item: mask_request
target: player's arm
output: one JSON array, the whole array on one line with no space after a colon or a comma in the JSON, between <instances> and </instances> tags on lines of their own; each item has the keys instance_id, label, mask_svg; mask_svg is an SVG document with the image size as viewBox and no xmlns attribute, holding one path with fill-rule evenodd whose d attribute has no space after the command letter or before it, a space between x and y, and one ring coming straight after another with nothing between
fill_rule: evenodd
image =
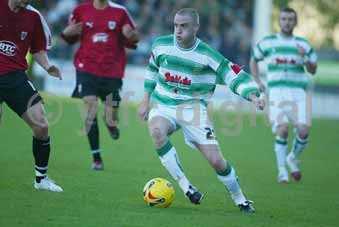
<instances>
[{"instance_id":1,"label":"player's arm","mask_svg":"<svg viewBox=\"0 0 339 227\"><path fill-rule=\"evenodd\" d=\"M62 79L60 71L55 65L51 65L47 55L47 50L49 50L52 46L51 33L45 20L40 14L39 17L36 17L35 25L34 30L32 36L32 40L30 44L30 53L32 54L35 61L52 76L57 78Z\"/></svg>"},{"instance_id":2,"label":"player's arm","mask_svg":"<svg viewBox=\"0 0 339 227\"><path fill-rule=\"evenodd\" d=\"M82 31L82 24L80 18L80 8L75 8L71 15L69 16L68 20L68 24L61 34L61 38L69 44L73 44L79 41Z\"/></svg>"},{"instance_id":3,"label":"player's arm","mask_svg":"<svg viewBox=\"0 0 339 227\"><path fill-rule=\"evenodd\" d=\"M36 62L45 70L49 73L48 74L52 76L60 79L61 80L62 78L61 73L57 66L53 65L51 65L47 55L47 52L43 50L38 52L37 52L33 54L33 57Z\"/></svg>"},{"instance_id":4,"label":"player's arm","mask_svg":"<svg viewBox=\"0 0 339 227\"><path fill-rule=\"evenodd\" d=\"M62 39L66 41L68 44L72 44L76 43L79 39L82 31L82 22L76 23L73 19L63 31L62 31L61 35Z\"/></svg>"},{"instance_id":5,"label":"player's arm","mask_svg":"<svg viewBox=\"0 0 339 227\"><path fill-rule=\"evenodd\" d=\"M156 63L154 56L152 52L150 59L149 58L149 63L146 70L146 74L144 82L144 96L142 101L139 107L139 112L138 110L139 117L143 120L147 120L150 107L150 103L151 95L155 88L157 83L156 81L156 77L158 73L158 66Z\"/></svg>"},{"instance_id":6,"label":"player's arm","mask_svg":"<svg viewBox=\"0 0 339 227\"><path fill-rule=\"evenodd\" d=\"M253 76L253 80L257 83L261 92L264 92L265 90L265 86L259 76L260 75L259 70L258 62L252 57L251 56L250 63L250 67L251 75Z\"/></svg>"},{"instance_id":7,"label":"player's arm","mask_svg":"<svg viewBox=\"0 0 339 227\"><path fill-rule=\"evenodd\" d=\"M265 54L261 45L261 42L260 42L255 46L253 47L250 62L250 69L251 75L252 75L254 80L258 85L261 92L265 92L265 88L264 84L260 78L260 74L259 69L258 62L263 60L265 55Z\"/></svg>"},{"instance_id":8,"label":"player's arm","mask_svg":"<svg viewBox=\"0 0 339 227\"><path fill-rule=\"evenodd\" d=\"M317 69L317 56L313 49L313 48L310 47L309 51L307 52L306 53L306 49L299 45L297 47L300 55L304 58L304 63L306 67L306 69L309 73L313 75L316 73Z\"/></svg>"},{"instance_id":9,"label":"player's arm","mask_svg":"<svg viewBox=\"0 0 339 227\"><path fill-rule=\"evenodd\" d=\"M139 42L140 39L138 31L129 24L125 24L122 28L122 33L126 39L127 39L128 43L135 45Z\"/></svg>"},{"instance_id":10,"label":"player's arm","mask_svg":"<svg viewBox=\"0 0 339 227\"><path fill-rule=\"evenodd\" d=\"M136 49L137 47L137 43L139 42L140 38L140 36L138 30L136 29L136 25L133 19L130 15L127 10L125 10L123 15L122 16L122 26L121 31L124 38L124 46L127 48L132 49Z\"/></svg>"},{"instance_id":11,"label":"player's arm","mask_svg":"<svg viewBox=\"0 0 339 227\"><path fill-rule=\"evenodd\" d=\"M251 75L242 70L240 66L231 62L230 62L225 59L223 63L219 67L219 73L224 74L225 82L233 93L238 95L249 101L253 102L257 108L262 110L264 108L265 104L264 100L260 96L260 91L257 83L253 80Z\"/></svg>"}]
</instances>

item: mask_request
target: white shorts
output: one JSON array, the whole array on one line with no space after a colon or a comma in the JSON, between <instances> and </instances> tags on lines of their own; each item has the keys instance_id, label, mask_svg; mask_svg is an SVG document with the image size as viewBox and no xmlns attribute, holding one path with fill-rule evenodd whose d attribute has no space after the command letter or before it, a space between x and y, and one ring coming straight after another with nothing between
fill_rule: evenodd
<instances>
[{"instance_id":1,"label":"white shorts","mask_svg":"<svg viewBox=\"0 0 339 227\"><path fill-rule=\"evenodd\" d=\"M304 90L300 88L288 88L283 87L279 88L270 88L268 97L269 103L268 102L269 110L269 118L272 125L272 131L275 133L278 126L282 124L290 123L295 126L298 124L304 124L310 126L311 124L311 119L312 101L310 92Z\"/></svg>"},{"instance_id":2,"label":"white shorts","mask_svg":"<svg viewBox=\"0 0 339 227\"><path fill-rule=\"evenodd\" d=\"M182 128L186 144L193 148L198 149L194 144L198 144L207 145L213 144L218 145L214 132L213 125L209 119L206 107L198 104L193 106L185 106L173 107L161 105L158 104L151 109L149 115L149 122L153 117L160 116L166 118L172 125L175 130Z\"/></svg>"}]
</instances>

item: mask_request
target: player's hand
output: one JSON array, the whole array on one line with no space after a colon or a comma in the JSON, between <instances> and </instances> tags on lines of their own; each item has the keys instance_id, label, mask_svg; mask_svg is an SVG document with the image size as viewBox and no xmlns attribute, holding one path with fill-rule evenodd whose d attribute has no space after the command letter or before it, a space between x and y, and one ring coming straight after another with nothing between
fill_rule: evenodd
<instances>
[{"instance_id":1,"label":"player's hand","mask_svg":"<svg viewBox=\"0 0 339 227\"><path fill-rule=\"evenodd\" d=\"M74 22L76 21L72 21L63 31L62 33L66 36L77 36L81 34L82 32L82 22L76 23Z\"/></svg>"},{"instance_id":2,"label":"player's hand","mask_svg":"<svg viewBox=\"0 0 339 227\"><path fill-rule=\"evenodd\" d=\"M138 109L138 114L140 119L144 121L148 120L148 116L150 108L149 101L145 100L143 100L140 105Z\"/></svg>"},{"instance_id":3,"label":"player's hand","mask_svg":"<svg viewBox=\"0 0 339 227\"><path fill-rule=\"evenodd\" d=\"M260 92L265 92L266 88L264 84L260 81L259 80L258 85Z\"/></svg>"},{"instance_id":4,"label":"player's hand","mask_svg":"<svg viewBox=\"0 0 339 227\"><path fill-rule=\"evenodd\" d=\"M62 80L62 78L60 70L54 65L50 66L46 71L48 72L48 74L61 80Z\"/></svg>"},{"instance_id":5,"label":"player's hand","mask_svg":"<svg viewBox=\"0 0 339 227\"><path fill-rule=\"evenodd\" d=\"M262 110L264 110L265 106L265 99L262 97L258 97L253 93L251 94L250 94L249 98L254 105L255 105L257 109Z\"/></svg>"}]
</instances>

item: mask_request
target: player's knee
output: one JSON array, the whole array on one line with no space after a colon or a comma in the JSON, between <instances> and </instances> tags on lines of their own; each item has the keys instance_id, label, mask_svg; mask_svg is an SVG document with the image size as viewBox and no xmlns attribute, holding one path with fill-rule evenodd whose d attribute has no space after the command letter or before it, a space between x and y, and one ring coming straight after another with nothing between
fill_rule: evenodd
<instances>
[{"instance_id":1,"label":"player's knee","mask_svg":"<svg viewBox=\"0 0 339 227\"><path fill-rule=\"evenodd\" d=\"M278 125L277 131L277 135L281 137L282 138L287 138L288 136L288 126L286 125L280 125L279 127Z\"/></svg>"},{"instance_id":2,"label":"player's knee","mask_svg":"<svg viewBox=\"0 0 339 227\"><path fill-rule=\"evenodd\" d=\"M91 112L95 112L96 114L97 109L98 101L96 97L86 97L82 100L84 100L84 103L87 107L89 114L91 114Z\"/></svg>"},{"instance_id":3,"label":"player's knee","mask_svg":"<svg viewBox=\"0 0 339 227\"><path fill-rule=\"evenodd\" d=\"M33 132L35 137L39 139L44 139L48 138L48 123L45 121L41 121L43 122L40 122L33 127Z\"/></svg>"},{"instance_id":4,"label":"player's knee","mask_svg":"<svg viewBox=\"0 0 339 227\"><path fill-rule=\"evenodd\" d=\"M299 128L298 131L298 137L303 140L307 139L309 135L309 131L307 127L302 127L304 128Z\"/></svg>"},{"instance_id":5,"label":"player's knee","mask_svg":"<svg viewBox=\"0 0 339 227\"><path fill-rule=\"evenodd\" d=\"M167 140L166 137L167 137L165 132L164 131L159 128L161 127L153 127L149 130L151 131L151 135L153 139L157 146L157 147L161 147L161 145L163 145L166 141Z\"/></svg>"}]
</instances>

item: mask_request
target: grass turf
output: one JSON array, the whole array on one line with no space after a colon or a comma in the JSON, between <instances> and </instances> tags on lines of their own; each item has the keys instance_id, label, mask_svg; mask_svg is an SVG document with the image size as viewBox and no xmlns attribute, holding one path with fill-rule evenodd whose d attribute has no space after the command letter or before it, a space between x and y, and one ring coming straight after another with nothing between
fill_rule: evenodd
<instances>
[{"instance_id":1,"label":"grass turf","mask_svg":"<svg viewBox=\"0 0 339 227\"><path fill-rule=\"evenodd\" d=\"M87 141L81 132L82 122L79 111L80 101L46 96L46 107L51 124L52 149L49 176L54 179L64 188L64 193L36 192L32 186L33 177L31 143L31 131L10 109L5 108L0 130L0 226L117 226L122 227L143 226L176 226L213 227L219 226L246 227L250 226L327 227L338 226L339 195L338 167L339 155L338 151L339 121L314 120L309 146L302 158L303 182L284 185L277 184L274 154L272 150L273 136L261 117L257 117L257 126L252 126L248 115L243 115L244 122L237 134L233 135L237 126L226 122L236 122L235 114L214 113L215 125L220 145L226 158L230 160L237 172L243 189L251 200L255 201L257 212L254 216L245 216L235 207L213 171L199 153L188 148L184 143L181 132L172 137L172 142L178 150L186 174L197 187L208 194L200 206L191 205L176 185L176 197L171 207L166 209L151 208L144 205L142 198L142 188L149 179L160 176L172 180L161 165L153 148L145 123L141 123L136 116L136 108L132 106L123 106L121 110L121 139L115 142L110 139L102 121L99 121L105 171L96 173L90 169L91 160Z\"/></svg>"}]
</instances>

